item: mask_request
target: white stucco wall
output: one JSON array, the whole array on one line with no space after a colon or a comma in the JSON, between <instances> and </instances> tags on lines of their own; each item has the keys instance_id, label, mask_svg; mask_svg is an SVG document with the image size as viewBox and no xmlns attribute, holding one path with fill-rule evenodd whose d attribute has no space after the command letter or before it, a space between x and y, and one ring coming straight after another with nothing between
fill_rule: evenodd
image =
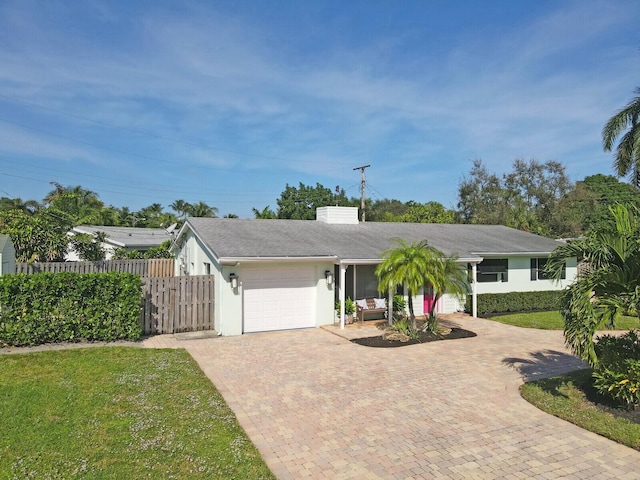
<instances>
[{"instance_id":1,"label":"white stucco wall","mask_svg":"<svg viewBox=\"0 0 640 480\"><path fill-rule=\"evenodd\" d=\"M220 311L221 331L222 335L239 335L243 333L243 277L248 269L277 269L292 264L288 262L244 262L235 266L223 266L220 279L216 278L216 285L221 288L216 290L216 316L218 312L218 306L220 303ZM314 307L316 327L333 323L335 315L334 306L334 295L335 281L330 285L326 285L325 270L334 271L334 264L326 262L302 262L307 267L314 268L316 281L315 286L315 303ZM237 289L232 289L228 276L233 272L239 277L239 285Z\"/></svg>"},{"instance_id":2,"label":"white stucco wall","mask_svg":"<svg viewBox=\"0 0 640 480\"><path fill-rule=\"evenodd\" d=\"M176 253L175 274L200 275L207 274L205 262L211 264L210 273L215 276L215 288L214 327L217 332L226 336L239 335L243 333L243 277L247 269L274 269L291 264L283 262L243 262L237 265L220 265L208 253L204 246L192 232L185 232L182 238L182 246ZM316 284L314 313L317 326L334 323L334 294L335 282L329 286L326 281L325 270L334 271L334 264L326 262L303 262L305 266L311 267L315 272ZM232 272L240 278L238 288L232 289L229 277ZM180 269L184 263L184 271Z\"/></svg>"},{"instance_id":3,"label":"white stucco wall","mask_svg":"<svg viewBox=\"0 0 640 480\"><path fill-rule=\"evenodd\" d=\"M548 280L538 280L532 281L530 278L530 264L531 256L524 256L520 257L508 257L508 282L477 282L477 294L490 293L502 293L532 291L560 290L572 283L577 275L577 262L576 258L568 260L566 268L566 279L559 282Z\"/></svg>"}]
</instances>

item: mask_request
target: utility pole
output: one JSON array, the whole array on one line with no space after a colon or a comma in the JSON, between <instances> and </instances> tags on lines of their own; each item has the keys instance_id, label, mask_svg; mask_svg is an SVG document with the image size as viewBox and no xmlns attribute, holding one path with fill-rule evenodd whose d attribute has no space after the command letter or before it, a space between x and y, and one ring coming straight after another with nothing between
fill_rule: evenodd
<instances>
[{"instance_id":1,"label":"utility pole","mask_svg":"<svg viewBox=\"0 0 640 480\"><path fill-rule=\"evenodd\" d=\"M365 189L366 185L365 174L365 169L372 165L365 165L363 166L353 168L354 172L356 170L361 170L361 210L362 214L361 216L361 220L364 224L366 218L365 209Z\"/></svg>"}]
</instances>

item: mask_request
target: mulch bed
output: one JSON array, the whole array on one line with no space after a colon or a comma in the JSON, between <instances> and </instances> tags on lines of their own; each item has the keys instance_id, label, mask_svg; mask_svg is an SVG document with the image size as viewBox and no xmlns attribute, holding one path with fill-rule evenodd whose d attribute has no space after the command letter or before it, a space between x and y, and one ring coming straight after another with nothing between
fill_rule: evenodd
<instances>
[{"instance_id":1,"label":"mulch bed","mask_svg":"<svg viewBox=\"0 0 640 480\"><path fill-rule=\"evenodd\" d=\"M405 342L398 340L386 339L380 336L360 338L351 340L351 342L370 347L383 348L391 348L443 340L447 340L476 337L476 333L471 331L459 328L452 328L448 334L442 335L436 335L430 332L421 332L419 339L411 339Z\"/></svg>"}]
</instances>

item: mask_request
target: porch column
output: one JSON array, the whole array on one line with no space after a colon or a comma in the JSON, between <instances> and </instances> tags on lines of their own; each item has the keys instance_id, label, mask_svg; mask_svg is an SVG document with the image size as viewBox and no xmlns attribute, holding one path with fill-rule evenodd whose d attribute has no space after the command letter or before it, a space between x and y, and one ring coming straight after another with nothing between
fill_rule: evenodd
<instances>
[{"instance_id":1,"label":"porch column","mask_svg":"<svg viewBox=\"0 0 640 480\"><path fill-rule=\"evenodd\" d=\"M477 319L477 290L476 286L477 282L477 263L473 262L472 265L472 316Z\"/></svg>"},{"instance_id":2,"label":"porch column","mask_svg":"<svg viewBox=\"0 0 640 480\"><path fill-rule=\"evenodd\" d=\"M346 275L346 271L347 265L340 264L339 292L340 312L339 311L340 319L340 328L344 330L345 322L345 289Z\"/></svg>"},{"instance_id":3,"label":"porch column","mask_svg":"<svg viewBox=\"0 0 640 480\"><path fill-rule=\"evenodd\" d=\"M388 308L388 321L389 325L392 325L393 321L393 291L391 287L390 287L388 291L388 302L387 300Z\"/></svg>"},{"instance_id":4,"label":"porch column","mask_svg":"<svg viewBox=\"0 0 640 480\"><path fill-rule=\"evenodd\" d=\"M353 296L352 300L355 302L358 298L357 297L357 266L353 264Z\"/></svg>"}]
</instances>

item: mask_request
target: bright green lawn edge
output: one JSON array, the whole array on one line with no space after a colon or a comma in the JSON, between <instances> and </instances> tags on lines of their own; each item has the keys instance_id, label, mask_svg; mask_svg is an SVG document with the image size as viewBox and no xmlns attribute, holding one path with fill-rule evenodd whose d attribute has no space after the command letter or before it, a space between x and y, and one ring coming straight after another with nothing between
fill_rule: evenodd
<instances>
[{"instance_id":1,"label":"bright green lawn edge","mask_svg":"<svg viewBox=\"0 0 640 480\"><path fill-rule=\"evenodd\" d=\"M490 320L505 324L526 328L531 328L553 330L563 330L564 323L559 311L545 311L541 312L530 312L493 316L488 319ZM616 320L615 330L628 330L640 327L640 323L637 317L619 316Z\"/></svg>"},{"instance_id":2,"label":"bright green lawn edge","mask_svg":"<svg viewBox=\"0 0 640 480\"><path fill-rule=\"evenodd\" d=\"M220 394L184 350L161 350L120 347L55 351L0 356L0 478L124 479L129 478L273 479L273 476Z\"/></svg>"},{"instance_id":3,"label":"bright green lawn edge","mask_svg":"<svg viewBox=\"0 0 640 480\"><path fill-rule=\"evenodd\" d=\"M541 410L595 433L640 451L640 425L625 418L621 418L598 408L587 396L592 383L591 370L585 369L558 376L526 383L519 388L523 398Z\"/></svg>"}]
</instances>

